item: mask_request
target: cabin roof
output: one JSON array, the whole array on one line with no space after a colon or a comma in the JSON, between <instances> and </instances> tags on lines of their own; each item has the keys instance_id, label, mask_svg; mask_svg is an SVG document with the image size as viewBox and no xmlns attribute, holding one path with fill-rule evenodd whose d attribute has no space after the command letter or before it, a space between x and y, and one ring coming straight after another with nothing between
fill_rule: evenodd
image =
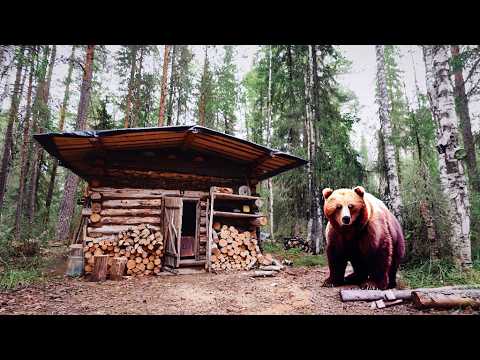
<instances>
[{"instance_id":1,"label":"cabin roof","mask_svg":"<svg viewBox=\"0 0 480 360\"><path fill-rule=\"evenodd\" d=\"M285 171L301 166L307 163L304 159L204 127L196 126L175 126L140 128L131 128L94 131L95 130L53 133L35 134L34 137L48 153L58 159L60 165L69 169L82 178L88 180L97 176L96 166L88 161L93 156L102 155L120 154L130 151L135 151L189 150L216 158L221 158L249 170L243 176L247 178L261 180L267 179ZM158 166L154 169L150 168L151 161L140 162L136 165L147 171L158 171ZM178 163L178 169L181 173L182 163ZM208 167L209 163L203 165Z\"/></svg>"}]
</instances>

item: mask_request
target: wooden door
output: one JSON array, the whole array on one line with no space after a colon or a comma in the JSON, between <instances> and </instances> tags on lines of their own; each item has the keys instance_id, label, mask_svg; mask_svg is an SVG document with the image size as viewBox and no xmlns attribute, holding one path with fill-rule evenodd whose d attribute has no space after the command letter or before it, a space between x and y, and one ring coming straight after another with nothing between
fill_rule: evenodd
<instances>
[{"instance_id":1,"label":"wooden door","mask_svg":"<svg viewBox=\"0 0 480 360\"><path fill-rule=\"evenodd\" d=\"M165 265L175 268L179 267L180 259L180 248L182 221L183 203L182 198L176 197L164 197L163 216L163 225L165 244Z\"/></svg>"}]
</instances>

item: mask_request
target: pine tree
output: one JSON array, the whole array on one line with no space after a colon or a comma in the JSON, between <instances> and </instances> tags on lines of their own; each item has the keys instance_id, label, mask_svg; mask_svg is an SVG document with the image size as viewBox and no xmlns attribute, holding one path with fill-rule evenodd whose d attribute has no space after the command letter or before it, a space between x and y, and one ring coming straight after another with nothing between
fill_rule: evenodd
<instances>
[{"instance_id":1,"label":"pine tree","mask_svg":"<svg viewBox=\"0 0 480 360\"><path fill-rule=\"evenodd\" d=\"M58 131L63 131L65 123L66 110L68 106L70 97L70 87L72 76L73 69L74 65L76 45L72 46L72 47L67 74L65 81L65 88L63 100L60 110L60 116L58 126ZM46 210L44 221L47 224L49 221L50 208L54 189L58 165L58 160L53 159L53 163L50 175L48 190L45 202L45 206Z\"/></svg>"},{"instance_id":2,"label":"pine tree","mask_svg":"<svg viewBox=\"0 0 480 360\"><path fill-rule=\"evenodd\" d=\"M158 126L160 127L164 126L165 109L165 105L167 94L167 90L168 68L170 48L170 45L165 45L164 50L163 68L162 77L162 82L160 100L159 111Z\"/></svg>"},{"instance_id":3,"label":"pine tree","mask_svg":"<svg viewBox=\"0 0 480 360\"><path fill-rule=\"evenodd\" d=\"M0 212L3 210L4 200L11 163L12 158L13 134L13 128L18 116L18 110L20 99L20 85L24 63L24 58L25 46L20 46L16 55L16 73L12 96L7 128L5 134L5 138L3 147L0 180Z\"/></svg>"},{"instance_id":4,"label":"pine tree","mask_svg":"<svg viewBox=\"0 0 480 360\"><path fill-rule=\"evenodd\" d=\"M69 237L70 231L70 223L74 208L75 202L75 195L79 180L79 178L74 173L69 173L65 181L63 196L60 207L58 221L57 223L56 236L59 241L64 241ZM78 130L84 130L86 125L86 115L88 111L89 102L93 72L93 65L95 45L87 45L85 61L83 68L84 69L80 95L80 99L78 107L76 124L75 128Z\"/></svg>"},{"instance_id":5,"label":"pine tree","mask_svg":"<svg viewBox=\"0 0 480 360\"><path fill-rule=\"evenodd\" d=\"M32 107L31 103L32 99L33 87L35 68L35 63L37 55L37 51L36 46L30 46L29 51L29 56L28 56L30 64L29 76L27 92L27 99L26 110L23 125L22 144L20 152L20 168L19 185L15 219L15 239L18 241L21 237L21 226L22 210L24 205L27 168L28 145L30 141L30 132L32 125L32 115L31 117Z\"/></svg>"},{"instance_id":6,"label":"pine tree","mask_svg":"<svg viewBox=\"0 0 480 360\"><path fill-rule=\"evenodd\" d=\"M216 87L217 89L215 101L217 104L218 111L223 121L223 131L228 134L233 135L236 121L236 117L235 112L237 107L238 97L238 85L235 76L237 69L233 61L234 53L234 46L224 46L224 52L223 63L217 74L217 82Z\"/></svg>"}]
</instances>

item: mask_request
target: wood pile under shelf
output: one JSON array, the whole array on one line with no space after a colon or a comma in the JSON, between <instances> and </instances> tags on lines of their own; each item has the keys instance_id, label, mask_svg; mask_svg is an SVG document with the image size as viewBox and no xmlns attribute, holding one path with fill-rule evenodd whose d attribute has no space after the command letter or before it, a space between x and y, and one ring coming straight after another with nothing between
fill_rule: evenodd
<instances>
[{"instance_id":1,"label":"wood pile under shelf","mask_svg":"<svg viewBox=\"0 0 480 360\"><path fill-rule=\"evenodd\" d=\"M239 231L239 229L233 226L222 225L218 222L215 222L212 229L213 239L211 261L211 268L214 270L248 270L258 265L270 265L274 262L272 256L268 254L264 256L261 252L256 237L255 231Z\"/></svg>"},{"instance_id":2,"label":"wood pile under shelf","mask_svg":"<svg viewBox=\"0 0 480 360\"><path fill-rule=\"evenodd\" d=\"M85 273L89 274L93 271L94 259L94 255L109 255L108 263L109 271L114 257L121 258L126 258L126 275L147 275L160 273L164 249L163 236L156 228L148 224L142 224L137 226L131 226L127 229L121 232L112 239L101 239L99 238L86 241L84 248L85 266Z\"/></svg>"}]
</instances>

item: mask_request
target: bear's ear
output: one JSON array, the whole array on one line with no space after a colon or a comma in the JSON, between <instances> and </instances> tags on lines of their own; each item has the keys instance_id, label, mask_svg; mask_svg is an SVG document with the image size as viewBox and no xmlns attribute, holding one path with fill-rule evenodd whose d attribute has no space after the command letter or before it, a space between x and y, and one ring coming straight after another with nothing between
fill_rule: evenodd
<instances>
[{"instance_id":1,"label":"bear's ear","mask_svg":"<svg viewBox=\"0 0 480 360\"><path fill-rule=\"evenodd\" d=\"M361 197L363 197L365 192L365 190L362 186L358 186L353 189L355 193Z\"/></svg>"},{"instance_id":2,"label":"bear's ear","mask_svg":"<svg viewBox=\"0 0 480 360\"><path fill-rule=\"evenodd\" d=\"M325 190L324 188L322 192L324 199L324 200L328 199L328 198L333 192L334 191L330 188L325 188Z\"/></svg>"}]
</instances>

